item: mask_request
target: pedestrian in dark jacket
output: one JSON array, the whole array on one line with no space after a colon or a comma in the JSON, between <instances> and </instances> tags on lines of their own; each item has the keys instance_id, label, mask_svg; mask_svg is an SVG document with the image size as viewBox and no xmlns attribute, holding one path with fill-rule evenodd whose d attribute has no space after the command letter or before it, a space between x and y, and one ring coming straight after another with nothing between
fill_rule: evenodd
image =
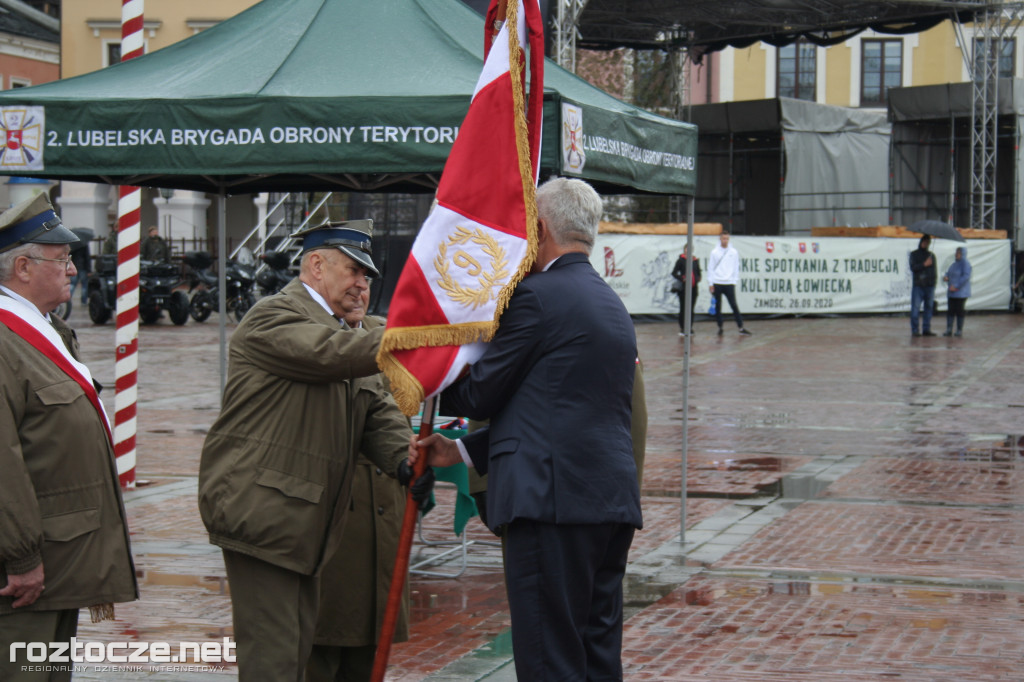
<instances>
[{"instance_id":1,"label":"pedestrian in dark jacket","mask_svg":"<svg viewBox=\"0 0 1024 682\"><path fill-rule=\"evenodd\" d=\"M947 326L944 336L951 336L953 332L953 323L956 319L956 327L955 336L961 337L964 325L966 300L971 294L971 287L970 280L972 272L971 266L967 259L966 248L958 247L955 254L955 259L948 269L944 279L948 287L947 297L948 301L948 307L946 321Z\"/></svg>"},{"instance_id":2,"label":"pedestrian in dark jacket","mask_svg":"<svg viewBox=\"0 0 1024 682\"><path fill-rule=\"evenodd\" d=\"M920 240L918 249L911 252L909 256L909 263L912 275L912 286L910 320L912 336L936 336L931 330L931 321L934 303L934 291L937 280L937 269L934 256L929 250L931 238L926 234ZM920 314L923 305L923 315ZM919 327L919 316L921 320Z\"/></svg>"},{"instance_id":3,"label":"pedestrian in dark jacket","mask_svg":"<svg viewBox=\"0 0 1024 682\"><path fill-rule=\"evenodd\" d=\"M677 294L679 298L679 311L678 322L681 336L685 336L687 332L685 320L685 288L686 264L689 246L687 246L677 260L671 274L681 287ZM699 292L698 285L702 277L699 259L693 256L691 283L692 288L691 301L691 322L688 333L692 333L692 318Z\"/></svg>"},{"instance_id":4,"label":"pedestrian in dark jacket","mask_svg":"<svg viewBox=\"0 0 1024 682\"><path fill-rule=\"evenodd\" d=\"M140 256L141 260L157 262L170 262L170 247L159 234L158 228L154 225L149 228L147 237L142 242L140 248Z\"/></svg>"}]
</instances>

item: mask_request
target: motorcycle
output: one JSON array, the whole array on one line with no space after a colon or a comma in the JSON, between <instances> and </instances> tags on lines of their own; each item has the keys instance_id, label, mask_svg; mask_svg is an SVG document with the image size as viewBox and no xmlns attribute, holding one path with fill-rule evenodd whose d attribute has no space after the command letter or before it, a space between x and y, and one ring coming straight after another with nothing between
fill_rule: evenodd
<instances>
[{"instance_id":1,"label":"motorcycle","mask_svg":"<svg viewBox=\"0 0 1024 682\"><path fill-rule=\"evenodd\" d=\"M141 261L139 280L139 317L144 324L155 324L166 309L173 324L180 326L187 322L189 314L189 301L184 292L174 289L180 282L178 266L170 263ZM96 324L103 324L108 321L116 307L117 285L117 255L106 254L96 258L96 269L90 274L87 284L89 317Z\"/></svg>"},{"instance_id":2,"label":"motorcycle","mask_svg":"<svg viewBox=\"0 0 1024 682\"><path fill-rule=\"evenodd\" d=\"M218 276L210 270L214 260L209 252L198 251L185 253L184 261L189 268L189 292L191 296L188 310L193 319L203 323L219 306ZM254 271L251 266L241 264L233 260L227 260L225 275L226 288L225 293L227 311L233 314L236 320L240 322L247 311L255 302L253 291Z\"/></svg>"},{"instance_id":3,"label":"motorcycle","mask_svg":"<svg viewBox=\"0 0 1024 682\"><path fill-rule=\"evenodd\" d=\"M261 296L267 296L279 292L295 276L289 268L291 256L287 251L273 251L268 253L261 254L259 257L267 266L256 275L256 281L260 289Z\"/></svg>"}]
</instances>

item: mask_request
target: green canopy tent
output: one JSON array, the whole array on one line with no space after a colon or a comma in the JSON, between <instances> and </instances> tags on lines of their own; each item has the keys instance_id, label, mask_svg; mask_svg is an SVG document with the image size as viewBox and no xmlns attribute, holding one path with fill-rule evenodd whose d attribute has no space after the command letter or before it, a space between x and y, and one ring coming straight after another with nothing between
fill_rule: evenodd
<instances>
[{"instance_id":1,"label":"green canopy tent","mask_svg":"<svg viewBox=\"0 0 1024 682\"><path fill-rule=\"evenodd\" d=\"M0 174L201 191L219 194L220 350L221 387L226 377L226 341L224 296L226 195L274 191L433 192L469 103L483 64L483 18L458 0L264 0L244 12L190 38L153 53L76 78L0 93ZM548 61L546 65L541 177L557 174L586 178L602 193L658 193L690 196L690 223L696 182L697 129L692 125L660 117L619 101Z\"/></svg>"},{"instance_id":2,"label":"green canopy tent","mask_svg":"<svg viewBox=\"0 0 1024 682\"><path fill-rule=\"evenodd\" d=\"M7 132L0 150L0 174L173 188L232 194L279 190L322 190L410 192L433 192L482 67L483 18L457 0L267 0L195 36L148 55L78 77L0 94L0 120ZM590 179L601 191L692 194L695 184L696 128L651 114L609 96L550 62L546 66L545 126L542 174L563 173Z\"/></svg>"},{"instance_id":3,"label":"green canopy tent","mask_svg":"<svg viewBox=\"0 0 1024 682\"><path fill-rule=\"evenodd\" d=\"M153 53L79 77L0 93L0 174L204 191L221 195L218 226L220 273L225 272L225 195L273 191L433 192L482 68L483 17L456 0L265 0L244 12L190 38ZM624 104L547 61L542 176L556 173L587 178L603 193L640 192L694 194L697 128ZM225 333L221 314L221 371L223 383Z\"/></svg>"}]
</instances>

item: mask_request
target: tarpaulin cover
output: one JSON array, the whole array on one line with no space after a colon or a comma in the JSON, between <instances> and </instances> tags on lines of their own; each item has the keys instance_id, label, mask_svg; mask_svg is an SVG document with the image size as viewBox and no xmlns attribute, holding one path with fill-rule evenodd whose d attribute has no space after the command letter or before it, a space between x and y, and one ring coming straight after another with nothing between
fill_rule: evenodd
<instances>
[{"instance_id":1,"label":"tarpaulin cover","mask_svg":"<svg viewBox=\"0 0 1024 682\"><path fill-rule=\"evenodd\" d=\"M693 106L691 119L700 129L701 196L726 196L737 171L729 162L729 135L741 138L756 136L779 141L780 147L761 146L757 153L784 154L776 166L780 175L754 178L763 190L767 182L779 184L782 224L778 227L781 233L806 233L815 226L887 224L888 215L888 151L890 128L884 112L825 105L789 98L778 98Z\"/></svg>"}]
</instances>

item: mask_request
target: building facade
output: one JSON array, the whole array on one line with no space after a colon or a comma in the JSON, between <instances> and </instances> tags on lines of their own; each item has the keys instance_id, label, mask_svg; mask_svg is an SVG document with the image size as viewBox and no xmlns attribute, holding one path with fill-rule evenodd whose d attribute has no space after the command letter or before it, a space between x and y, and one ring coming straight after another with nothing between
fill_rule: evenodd
<instances>
[{"instance_id":1,"label":"building facade","mask_svg":"<svg viewBox=\"0 0 1024 682\"><path fill-rule=\"evenodd\" d=\"M12 89L40 84L59 79L60 57L60 43L59 21L26 3L11 2L4 12L0 13L0 89ZM26 178L8 178L0 181L0 206L10 206L33 193L48 190L55 183L44 181L30 181ZM31 143L26 143L26 149L30 148Z\"/></svg>"},{"instance_id":2,"label":"building facade","mask_svg":"<svg viewBox=\"0 0 1024 682\"><path fill-rule=\"evenodd\" d=\"M968 24L958 29L950 22L944 22L924 32L906 35L891 35L865 31L842 43L828 47L819 47L804 41L780 48L762 42L745 49L728 48L711 56L710 70L715 73L711 100L694 98L693 103L734 101L771 98L782 96L839 106L886 109L886 91L891 88L966 82L970 80L970 64L977 39L975 27ZM1024 28L1007 28L1004 34L999 59L1000 76L1021 77L1024 73L1024 52L1020 49Z\"/></svg>"}]
</instances>

